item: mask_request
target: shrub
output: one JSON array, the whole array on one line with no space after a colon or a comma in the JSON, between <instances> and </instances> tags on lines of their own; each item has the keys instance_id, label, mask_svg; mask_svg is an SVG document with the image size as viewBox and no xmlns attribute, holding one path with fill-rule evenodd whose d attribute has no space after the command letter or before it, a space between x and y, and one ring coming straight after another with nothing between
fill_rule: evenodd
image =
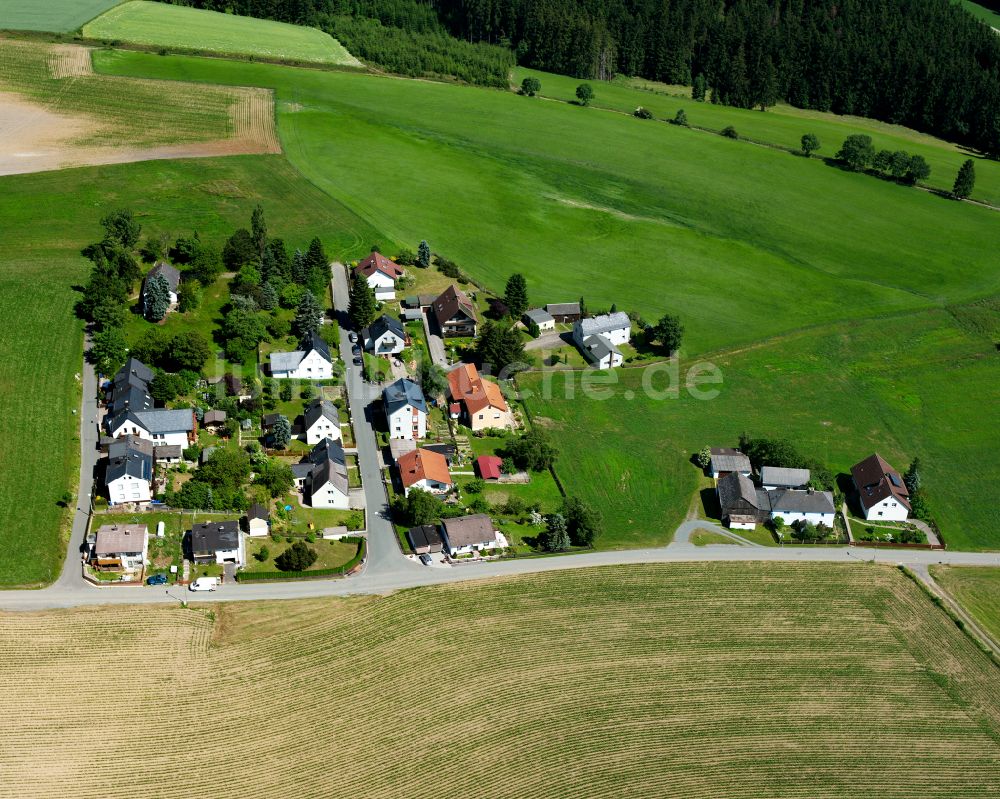
<instances>
[{"instance_id":1,"label":"shrub","mask_svg":"<svg viewBox=\"0 0 1000 799\"><path fill-rule=\"evenodd\" d=\"M734 127L730 125L724 128L721 132L723 136L734 140L739 138L738 133Z\"/></svg>"},{"instance_id":2,"label":"shrub","mask_svg":"<svg viewBox=\"0 0 1000 799\"><path fill-rule=\"evenodd\" d=\"M641 106L638 106L633 113L633 117L634 116L641 119L653 119L653 114L647 109Z\"/></svg>"},{"instance_id":3,"label":"shrub","mask_svg":"<svg viewBox=\"0 0 1000 799\"><path fill-rule=\"evenodd\" d=\"M275 566L282 571L304 571L316 561L318 554L303 541L296 541L275 559Z\"/></svg>"},{"instance_id":4,"label":"shrub","mask_svg":"<svg viewBox=\"0 0 1000 799\"><path fill-rule=\"evenodd\" d=\"M465 487L465 491L470 494L478 494L482 492L485 486L485 482L479 477L468 482Z\"/></svg>"},{"instance_id":5,"label":"shrub","mask_svg":"<svg viewBox=\"0 0 1000 799\"><path fill-rule=\"evenodd\" d=\"M264 562L268 560L270 556L270 552L267 546L262 546L259 551L254 554L254 558L259 562Z\"/></svg>"}]
</instances>

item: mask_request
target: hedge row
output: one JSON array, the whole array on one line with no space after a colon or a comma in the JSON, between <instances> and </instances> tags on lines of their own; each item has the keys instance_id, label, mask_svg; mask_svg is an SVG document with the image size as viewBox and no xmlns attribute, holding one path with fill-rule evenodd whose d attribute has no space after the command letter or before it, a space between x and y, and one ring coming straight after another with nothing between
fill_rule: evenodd
<instances>
[{"instance_id":1,"label":"hedge row","mask_svg":"<svg viewBox=\"0 0 1000 799\"><path fill-rule=\"evenodd\" d=\"M342 575L352 570L364 560L366 552L366 539L360 538L345 538L340 540L358 544L358 550L354 557L342 566L333 568L303 571L249 572L239 572L236 579L241 582L276 580L284 580L307 579Z\"/></svg>"}]
</instances>

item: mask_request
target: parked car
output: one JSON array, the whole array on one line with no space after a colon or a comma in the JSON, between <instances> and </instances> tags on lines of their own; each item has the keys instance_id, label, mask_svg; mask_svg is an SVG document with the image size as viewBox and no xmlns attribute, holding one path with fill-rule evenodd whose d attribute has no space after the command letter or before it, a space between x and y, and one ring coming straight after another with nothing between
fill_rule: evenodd
<instances>
[{"instance_id":1,"label":"parked car","mask_svg":"<svg viewBox=\"0 0 1000 799\"><path fill-rule=\"evenodd\" d=\"M158 574L154 574L149 576L146 581L148 585L165 585L168 581L167 575L162 573Z\"/></svg>"},{"instance_id":2,"label":"parked car","mask_svg":"<svg viewBox=\"0 0 1000 799\"><path fill-rule=\"evenodd\" d=\"M360 356L361 354L361 350L359 346L360 345L355 344L352 348L352 354L355 356Z\"/></svg>"},{"instance_id":3,"label":"parked car","mask_svg":"<svg viewBox=\"0 0 1000 799\"><path fill-rule=\"evenodd\" d=\"M426 566L430 566L433 561L430 555L425 553L425 554L420 555L419 560Z\"/></svg>"},{"instance_id":4,"label":"parked car","mask_svg":"<svg viewBox=\"0 0 1000 799\"><path fill-rule=\"evenodd\" d=\"M359 356L355 356L353 360L353 363L358 366L362 366L363 364L363 359Z\"/></svg>"},{"instance_id":5,"label":"parked car","mask_svg":"<svg viewBox=\"0 0 1000 799\"><path fill-rule=\"evenodd\" d=\"M190 591L216 591L218 584L218 579L215 577L200 577L193 581L190 586Z\"/></svg>"},{"instance_id":6,"label":"parked car","mask_svg":"<svg viewBox=\"0 0 1000 799\"><path fill-rule=\"evenodd\" d=\"M358 340L358 334L355 332L351 331L348 335L349 341L353 344L357 342Z\"/></svg>"}]
</instances>

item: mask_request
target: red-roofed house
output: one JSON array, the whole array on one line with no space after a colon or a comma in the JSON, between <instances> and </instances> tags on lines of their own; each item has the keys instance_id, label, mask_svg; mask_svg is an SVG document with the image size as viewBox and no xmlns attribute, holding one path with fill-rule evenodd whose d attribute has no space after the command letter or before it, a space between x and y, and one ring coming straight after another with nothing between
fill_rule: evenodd
<instances>
[{"instance_id":1,"label":"red-roofed house","mask_svg":"<svg viewBox=\"0 0 1000 799\"><path fill-rule=\"evenodd\" d=\"M854 483L859 492L860 502L866 519L878 519L898 521L905 521L910 511L909 493L901 475L879 455L876 453L852 467L851 472Z\"/></svg>"},{"instance_id":2,"label":"red-roofed house","mask_svg":"<svg viewBox=\"0 0 1000 799\"><path fill-rule=\"evenodd\" d=\"M397 462L397 467L406 496L412 488L418 488L435 494L448 493L454 484L448 468L446 456L431 450L419 448L400 456Z\"/></svg>"},{"instance_id":3,"label":"red-roofed house","mask_svg":"<svg viewBox=\"0 0 1000 799\"><path fill-rule=\"evenodd\" d=\"M464 422L474 431L492 428L512 428L514 423L512 414L498 385L481 377L473 364L461 364L447 374L451 399L461 404L464 416Z\"/></svg>"},{"instance_id":4,"label":"red-roofed house","mask_svg":"<svg viewBox=\"0 0 1000 799\"><path fill-rule=\"evenodd\" d=\"M500 480L502 460L498 457L494 455L484 455L478 457L475 462L476 471L483 480Z\"/></svg>"},{"instance_id":5,"label":"red-roofed house","mask_svg":"<svg viewBox=\"0 0 1000 799\"><path fill-rule=\"evenodd\" d=\"M359 262L355 269L365 277L368 284L373 290L377 300L382 301L395 299L395 281L404 275L404 270L396 263L374 250L368 257Z\"/></svg>"}]
</instances>

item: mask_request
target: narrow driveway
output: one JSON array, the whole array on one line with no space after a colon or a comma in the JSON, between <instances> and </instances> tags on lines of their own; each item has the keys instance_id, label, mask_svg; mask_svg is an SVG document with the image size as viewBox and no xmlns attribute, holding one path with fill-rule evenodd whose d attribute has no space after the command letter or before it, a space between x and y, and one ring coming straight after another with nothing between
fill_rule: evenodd
<instances>
[{"instance_id":1,"label":"narrow driveway","mask_svg":"<svg viewBox=\"0 0 1000 799\"><path fill-rule=\"evenodd\" d=\"M90 519L91 509L91 494L94 490L96 469L99 456L99 440L97 390L96 372L85 356L90 346L90 335L84 335L84 360L82 368L82 398L79 423L80 427L80 467L76 500L73 506L74 512L70 539L61 572L53 587L60 590L71 589L86 591L92 588L82 577L81 553Z\"/></svg>"},{"instance_id":2,"label":"narrow driveway","mask_svg":"<svg viewBox=\"0 0 1000 799\"><path fill-rule=\"evenodd\" d=\"M432 362L446 370L449 368L445 345L438 326L436 318L433 318L429 308L425 308L421 310L424 329Z\"/></svg>"},{"instance_id":3,"label":"narrow driveway","mask_svg":"<svg viewBox=\"0 0 1000 799\"><path fill-rule=\"evenodd\" d=\"M526 351L535 350L555 350L573 343L572 334L567 332L551 331L542 334L537 338L527 342L524 347Z\"/></svg>"}]
</instances>

